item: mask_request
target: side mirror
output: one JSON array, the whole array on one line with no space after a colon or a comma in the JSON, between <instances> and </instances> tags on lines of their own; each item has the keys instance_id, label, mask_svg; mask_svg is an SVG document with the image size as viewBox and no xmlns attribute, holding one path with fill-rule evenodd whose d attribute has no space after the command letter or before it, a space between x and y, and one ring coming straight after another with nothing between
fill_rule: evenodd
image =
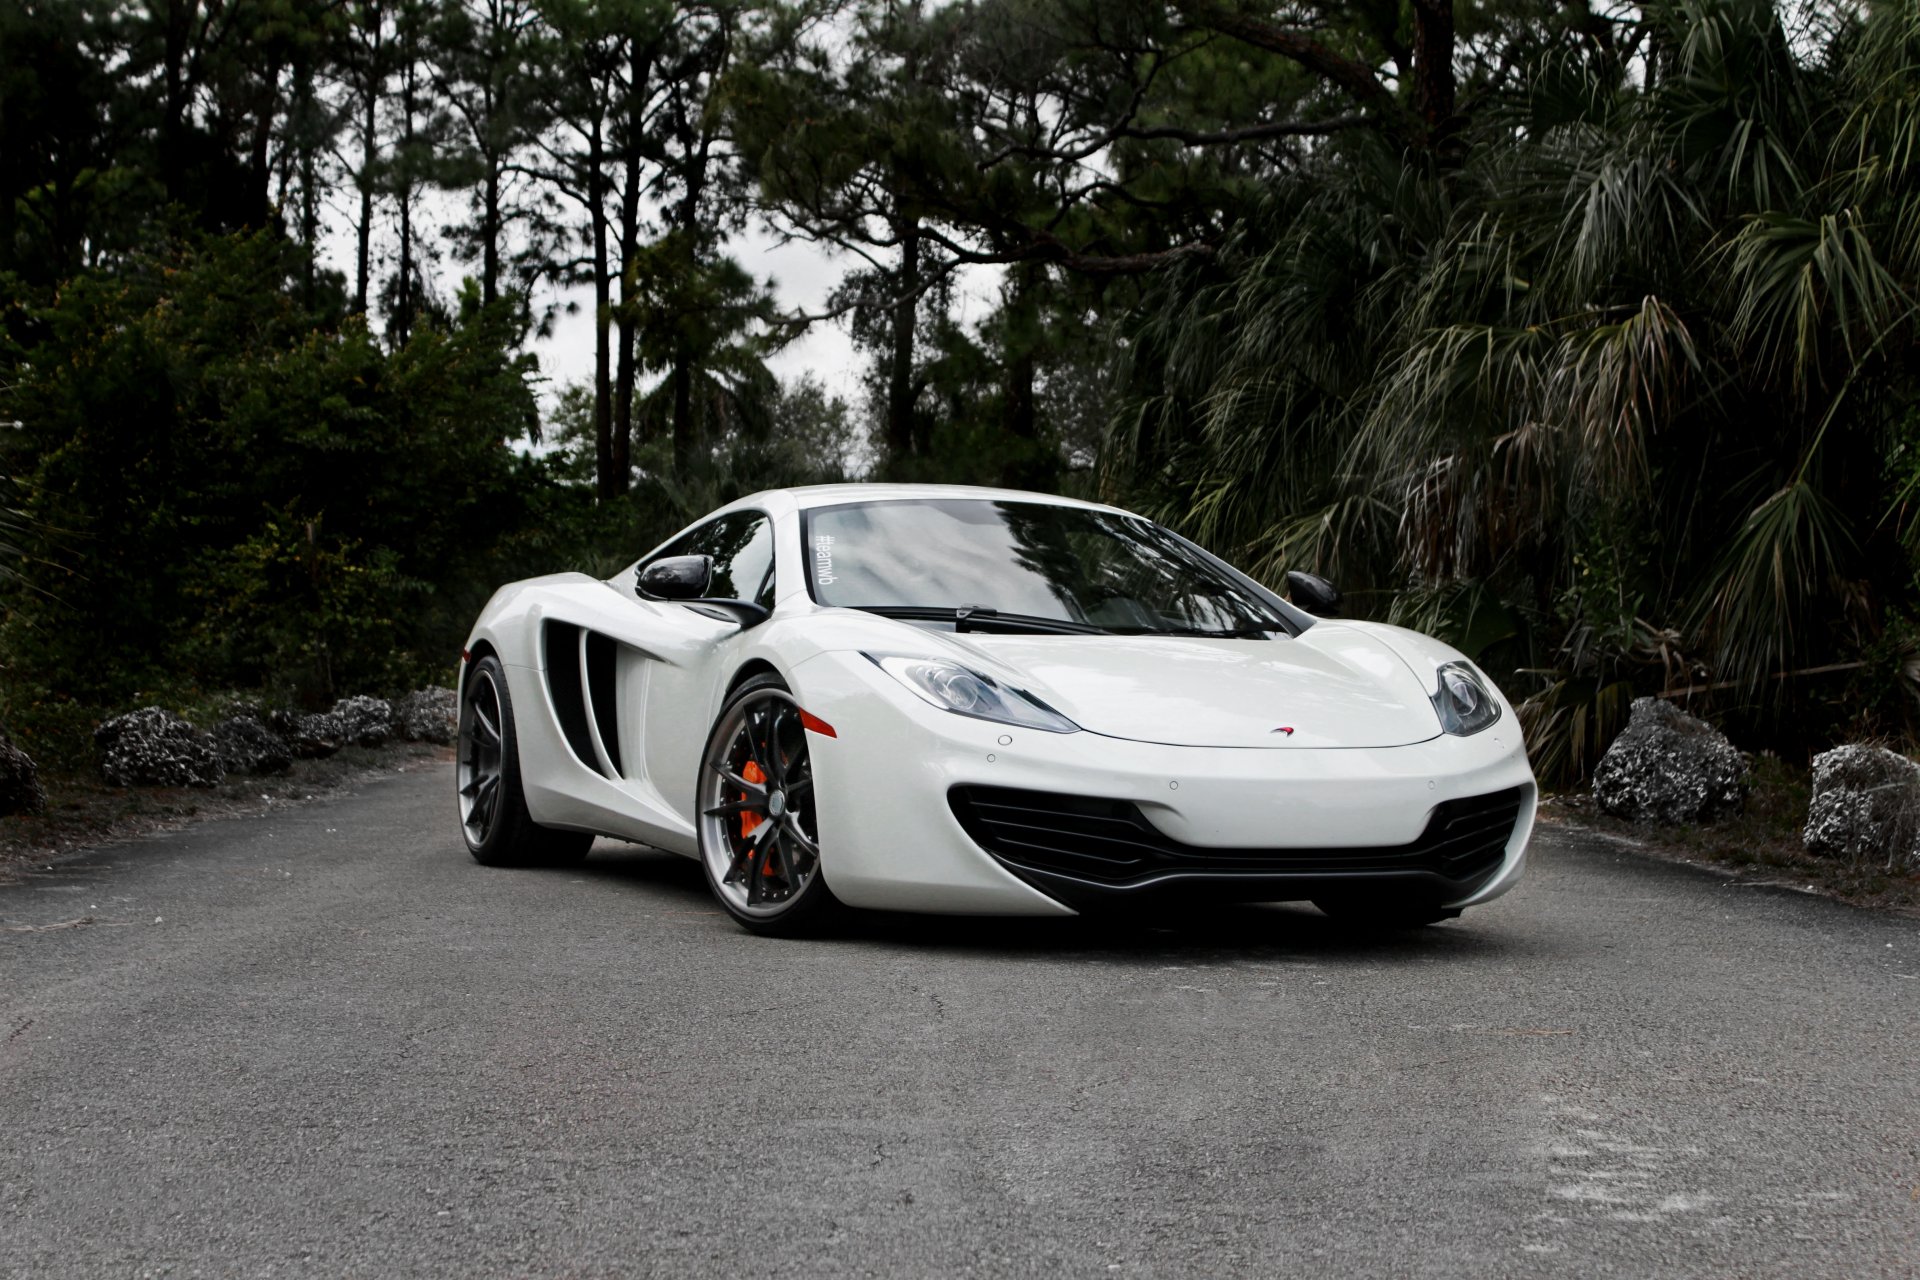
<instances>
[{"instance_id":1,"label":"side mirror","mask_svg":"<svg viewBox=\"0 0 1920 1280\"><path fill-rule=\"evenodd\" d=\"M1294 570L1286 572L1285 579L1290 601L1311 613L1323 616L1336 616L1343 601L1342 593L1323 577L1303 571Z\"/></svg>"},{"instance_id":2,"label":"side mirror","mask_svg":"<svg viewBox=\"0 0 1920 1280\"><path fill-rule=\"evenodd\" d=\"M712 557L705 555L683 555L660 558L645 566L638 575L636 585L637 593L647 597L670 600L688 600L702 598L707 594L712 575Z\"/></svg>"},{"instance_id":3,"label":"side mirror","mask_svg":"<svg viewBox=\"0 0 1920 1280\"><path fill-rule=\"evenodd\" d=\"M736 623L742 630L758 625L772 616L766 607L752 601L709 597L713 574L713 557L697 554L661 558L644 567L636 578L636 594L644 598L676 601L717 620Z\"/></svg>"}]
</instances>

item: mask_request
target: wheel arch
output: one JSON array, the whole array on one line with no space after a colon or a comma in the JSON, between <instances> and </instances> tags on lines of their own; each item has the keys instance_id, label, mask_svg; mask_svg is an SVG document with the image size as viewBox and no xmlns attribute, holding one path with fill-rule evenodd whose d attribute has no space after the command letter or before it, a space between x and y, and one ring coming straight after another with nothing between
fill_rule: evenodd
<instances>
[{"instance_id":1,"label":"wheel arch","mask_svg":"<svg viewBox=\"0 0 1920 1280\"><path fill-rule=\"evenodd\" d=\"M501 662L496 648L491 641L483 638L471 638L463 648L456 670L456 693L463 704L466 696L468 679L475 666L484 658L492 657Z\"/></svg>"},{"instance_id":2,"label":"wheel arch","mask_svg":"<svg viewBox=\"0 0 1920 1280\"><path fill-rule=\"evenodd\" d=\"M744 662L732 675L720 703L724 705L745 682L759 675L772 674L791 687L791 683L786 675L769 660L756 656Z\"/></svg>"}]
</instances>

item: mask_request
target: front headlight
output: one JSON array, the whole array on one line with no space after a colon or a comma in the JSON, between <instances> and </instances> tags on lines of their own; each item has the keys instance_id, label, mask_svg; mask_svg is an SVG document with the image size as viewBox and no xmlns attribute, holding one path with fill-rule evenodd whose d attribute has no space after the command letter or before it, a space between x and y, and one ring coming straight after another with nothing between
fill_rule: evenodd
<instances>
[{"instance_id":1,"label":"front headlight","mask_svg":"<svg viewBox=\"0 0 1920 1280\"><path fill-rule=\"evenodd\" d=\"M1501 714L1499 702L1478 672L1468 663L1455 661L1443 664L1438 669L1438 689L1431 697L1444 732L1458 736L1468 736L1495 724Z\"/></svg>"},{"instance_id":2,"label":"front headlight","mask_svg":"<svg viewBox=\"0 0 1920 1280\"><path fill-rule=\"evenodd\" d=\"M869 654L864 655L929 704L964 716L1055 733L1077 732L1080 727L1030 696L956 663L939 659Z\"/></svg>"}]
</instances>

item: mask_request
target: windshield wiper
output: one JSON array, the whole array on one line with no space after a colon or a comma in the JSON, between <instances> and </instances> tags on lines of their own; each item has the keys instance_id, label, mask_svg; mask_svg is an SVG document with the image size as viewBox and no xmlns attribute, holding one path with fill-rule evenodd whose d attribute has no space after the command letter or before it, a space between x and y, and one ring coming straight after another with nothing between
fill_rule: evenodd
<instances>
[{"instance_id":1,"label":"windshield wiper","mask_svg":"<svg viewBox=\"0 0 1920 1280\"><path fill-rule=\"evenodd\" d=\"M1112 634L1107 628L1075 621L1001 611L981 606L961 606L953 608L920 606L875 605L851 607L885 617L906 620L952 622L957 632L982 631L1014 633Z\"/></svg>"},{"instance_id":2,"label":"windshield wiper","mask_svg":"<svg viewBox=\"0 0 1920 1280\"><path fill-rule=\"evenodd\" d=\"M1209 628L1187 627L1158 628L1145 630L1137 634L1183 636L1207 638L1260 638L1276 633L1291 634L1283 624L1276 621L1262 624L1255 624L1234 628Z\"/></svg>"}]
</instances>

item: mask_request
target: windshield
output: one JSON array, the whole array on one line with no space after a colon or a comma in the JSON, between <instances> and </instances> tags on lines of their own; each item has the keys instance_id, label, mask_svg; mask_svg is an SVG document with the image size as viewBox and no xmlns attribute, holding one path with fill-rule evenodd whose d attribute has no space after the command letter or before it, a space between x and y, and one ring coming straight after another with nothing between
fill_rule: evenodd
<instances>
[{"instance_id":1,"label":"windshield","mask_svg":"<svg viewBox=\"0 0 1920 1280\"><path fill-rule=\"evenodd\" d=\"M930 499L860 503L812 509L806 521L809 585L815 600L823 605L904 612L961 610L1056 621L1121 633L1257 634L1286 628L1258 595L1168 532L1140 518L1084 508L988 499Z\"/></svg>"}]
</instances>

